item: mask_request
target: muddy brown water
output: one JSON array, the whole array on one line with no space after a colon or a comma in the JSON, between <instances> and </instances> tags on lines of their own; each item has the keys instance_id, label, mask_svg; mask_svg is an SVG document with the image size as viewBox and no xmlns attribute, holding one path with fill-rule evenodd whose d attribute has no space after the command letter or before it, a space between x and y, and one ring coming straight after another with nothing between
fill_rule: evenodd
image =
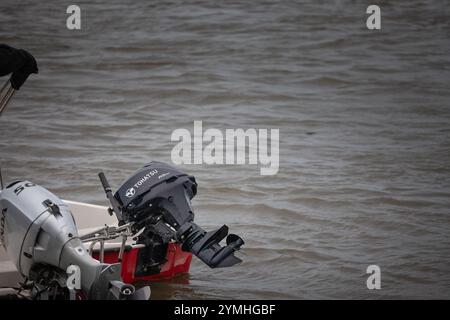
<instances>
[{"instance_id":1,"label":"muddy brown water","mask_svg":"<svg viewBox=\"0 0 450 320\"><path fill-rule=\"evenodd\" d=\"M195 259L190 274L168 282L153 284L154 297L175 299L220 298L449 298L450 294L450 31L447 1L381 1L382 30L370 31L365 28L367 1L262 1L188 1L80 1L83 29L71 32L65 28L66 4L54 1L0 1L0 42L30 50L39 61L40 73L32 76L18 93L0 120L0 159L6 181L26 178L47 188L62 198L107 205L96 174L103 169L115 187L137 168L152 160L171 162L171 132L179 127L192 130L193 120L202 120L204 128L280 128L280 172L274 176L260 176L258 166L181 166L198 179L199 192L193 202L198 223L209 230L224 223L246 240L242 264L231 269L211 270ZM366 268L373 263L382 267L382 290L370 291L366 288Z\"/></svg>"}]
</instances>

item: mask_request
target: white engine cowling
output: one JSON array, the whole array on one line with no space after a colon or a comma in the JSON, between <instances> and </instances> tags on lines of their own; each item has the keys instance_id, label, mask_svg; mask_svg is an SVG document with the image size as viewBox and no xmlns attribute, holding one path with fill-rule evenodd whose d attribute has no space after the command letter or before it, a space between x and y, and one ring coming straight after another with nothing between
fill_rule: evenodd
<instances>
[{"instance_id":1,"label":"white engine cowling","mask_svg":"<svg viewBox=\"0 0 450 320\"><path fill-rule=\"evenodd\" d=\"M0 240L3 244L10 259L14 262L22 276L28 276L30 269L34 263L45 263L59 266L62 249L67 242L78 236L74 219L67 205L59 198L47 190L29 181L19 181L11 184L0 193Z\"/></svg>"}]
</instances>

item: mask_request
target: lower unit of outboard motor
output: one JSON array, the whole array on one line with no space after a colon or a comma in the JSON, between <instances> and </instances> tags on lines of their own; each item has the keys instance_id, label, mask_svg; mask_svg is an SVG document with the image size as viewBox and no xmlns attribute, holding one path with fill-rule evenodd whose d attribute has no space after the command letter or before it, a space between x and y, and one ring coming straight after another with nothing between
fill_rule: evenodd
<instances>
[{"instance_id":1,"label":"lower unit of outboard motor","mask_svg":"<svg viewBox=\"0 0 450 320\"><path fill-rule=\"evenodd\" d=\"M188 175L169 165L159 162L151 162L136 172L122 184L113 196L110 188L103 174L99 175L112 206L111 212L115 212L120 224L132 223L135 230L145 229L139 236L137 242L146 245L147 250L151 250L146 257L144 249L142 260L138 265L139 271L157 269L165 257L164 250L169 242L174 241L181 243L184 251L191 252L211 268L230 267L242 261L233 254L245 243L238 235L228 234L228 227L224 225L215 231L207 232L199 226L193 222L194 215L190 200L197 194L197 184L194 177ZM226 237L226 245L222 247L219 243Z\"/></svg>"}]
</instances>

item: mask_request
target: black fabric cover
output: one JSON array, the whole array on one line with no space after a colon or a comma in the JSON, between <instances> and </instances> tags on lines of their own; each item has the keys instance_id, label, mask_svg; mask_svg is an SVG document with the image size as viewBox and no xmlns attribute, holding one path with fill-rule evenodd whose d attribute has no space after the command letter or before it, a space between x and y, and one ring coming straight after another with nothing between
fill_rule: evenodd
<instances>
[{"instance_id":1,"label":"black fabric cover","mask_svg":"<svg viewBox=\"0 0 450 320\"><path fill-rule=\"evenodd\" d=\"M5 76L12 73L10 80L13 88L17 90L21 87L31 73L38 73L38 69L36 61L34 57L28 52L26 50L14 48L5 44L0 44L0 76Z\"/></svg>"}]
</instances>

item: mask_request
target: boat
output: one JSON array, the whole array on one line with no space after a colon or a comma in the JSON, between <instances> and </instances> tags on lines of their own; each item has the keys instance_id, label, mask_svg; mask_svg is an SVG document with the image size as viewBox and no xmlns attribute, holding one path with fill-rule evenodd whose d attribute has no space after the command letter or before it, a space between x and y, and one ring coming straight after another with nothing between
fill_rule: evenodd
<instances>
[{"instance_id":1,"label":"boat","mask_svg":"<svg viewBox=\"0 0 450 320\"><path fill-rule=\"evenodd\" d=\"M138 282L167 280L189 272L192 258L192 253L183 251L180 244L175 242L170 242L168 245L165 261L160 267L160 271L153 274L145 275L140 275L136 274L139 250L145 247L141 244L137 244L131 239L126 242L122 263L121 277L125 283L134 284ZM63 200L69 207L77 225L80 237L90 233L104 225L117 226L117 220L112 216L108 214L108 207L74 201ZM18 283L23 282L24 278L20 274L15 265L9 258L4 249L0 246L0 286L6 289L0 289L0 294L12 292L5 287L16 287ZM104 262L109 263L117 263L120 249L121 243L113 240L105 243L104 252ZM93 249L92 256L98 260L100 255L100 243L96 243ZM85 242L86 247L90 246L92 242Z\"/></svg>"},{"instance_id":2,"label":"boat","mask_svg":"<svg viewBox=\"0 0 450 320\"><path fill-rule=\"evenodd\" d=\"M151 293L143 288L135 290L134 283L144 281L155 281L174 277L179 274L188 272L193 254L211 268L231 267L241 262L234 254L245 242L236 234L228 234L228 227L224 225L216 230L207 232L195 223L191 199L197 194L197 183L195 178L165 163L153 161L135 172L113 193L104 173L100 171L99 178L111 206L106 207L61 199L43 187L26 180L13 181L0 189L0 244L7 250L0 253L3 273L7 273L6 279L20 283L19 292L29 289L31 297L39 299L57 298L84 299L143 299ZM74 288L69 271L78 270L79 286ZM226 245L219 244L226 236Z\"/></svg>"}]
</instances>

